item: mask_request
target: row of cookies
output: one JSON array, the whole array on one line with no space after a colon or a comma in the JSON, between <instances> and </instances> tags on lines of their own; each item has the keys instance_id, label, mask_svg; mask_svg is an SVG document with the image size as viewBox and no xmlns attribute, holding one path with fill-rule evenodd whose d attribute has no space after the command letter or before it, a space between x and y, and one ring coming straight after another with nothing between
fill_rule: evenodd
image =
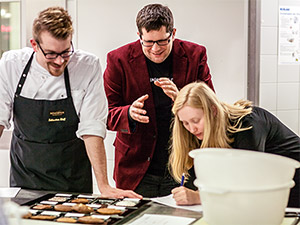
<instances>
[{"instance_id":1,"label":"row of cookies","mask_svg":"<svg viewBox=\"0 0 300 225\"><path fill-rule=\"evenodd\" d=\"M114 204L118 206L132 207L137 205L140 201L140 199L129 198L121 199L110 199L98 197L90 195L82 195L74 196L71 194L56 194L55 196L48 199L48 201L53 202L61 203L65 202L76 203L80 203L87 204L92 202L98 204L106 204L110 205Z\"/></svg>"},{"instance_id":2,"label":"row of cookies","mask_svg":"<svg viewBox=\"0 0 300 225\"><path fill-rule=\"evenodd\" d=\"M123 199L101 199L99 198L92 200L84 198L67 199L66 197L56 196L53 197L48 199L49 200L39 202L31 207L32 209L43 210L54 210L67 212L72 211L77 211L78 208L83 210L87 213L94 211L87 207L80 205L81 204L86 204L87 206L91 206L94 208L106 207L114 205L128 208L132 208L132 207L136 208L138 207L134 207L139 203L140 199L131 199L127 198ZM84 211L79 211L82 212Z\"/></svg>"},{"instance_id":3,"label":"row of cookies","mask_svg":"<svg viewBox=\"0 0 300 225\"><path fill-rule=\"evenodd\" d=\"M72 216L74 217L68 217L64 216L62 217L58 217L54 215L43 215L41 214L37 215L33 215L30 213L29 213L22 218L30 219L39 220L44 220L60 222L69 223L74 223L93 224L101 224L109 222L108 218L100 218L96 216L86 216L78 217Z\"/></svg>"},{"instance_id":4,"label":"row of cookies","mask_svg":"<svg viewBox=\"0 0 300 225\"><path fill-rule=\"evenodd\" d=\"M88 214L96 211L97 212L101 214L119 214L123 213L126 209L125 207L107 206L106 205L88 204L81 204L83 203L77 204L69 204L65 203L63 204L59 204L52 206L53 205L43 204L38 204L33 206L32 209L37 210L53 210L63 212L69 212L74 211L76 212ZM107 212L111 212L110 213L106 213ZM101 213L104 212L106 212L105 213Z\"/></svg>"},{"instance_id":5,"label":"row of cookies","mask_svg":"<svg viewBox=\"0 0 300 225\"><path fill-rule=\"evenodd\" d=\"M25 219L46 220L51 220L59 222L80 223L102 223L110 221L110 218L115 219L111 216L115 215L119 217L117 218L121 218L122 217L118 215L124 211L113 208L100 208L96 210L96 212L91 208L86 208L87 207L83 204L78 204L77 207L77 212L70 212L54 211L44 210L46 211L36 210L31 210L29 211L31 212L24 216ZM91 209L92 209L94 213L92 214L86 214L87 210L91 211ZM61 207L64 205L60 205Z\"/></svg>"},{"instance_id":6,"label":"row of cookies","mask_svg":"<svg viewBox=\"0 0 300 225\"><path fill-rule=\"evenodd\" d=\"M127 207L129 211L137 209L139 207L135 207L141 201L138 199L132 199L128 198L122 199L110 199L92 196L84 195L60 194L53 195L48 196L41 201L37 202L31 206L30 215L26 217L29 219L50 220L59 222L80 223L84 223L85 219L89 223L100 223L113 224L113 221L119 220L124 217L127 213ZM108 215L107 217L103 218L104 215Z\"/></svg>"}]
</instances>

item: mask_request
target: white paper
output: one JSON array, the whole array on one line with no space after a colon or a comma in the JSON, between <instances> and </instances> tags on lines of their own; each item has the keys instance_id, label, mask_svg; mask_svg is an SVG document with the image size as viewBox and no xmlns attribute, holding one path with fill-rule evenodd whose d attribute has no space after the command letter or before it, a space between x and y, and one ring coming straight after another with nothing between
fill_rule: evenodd
<instances>
[{"instance_id":1,"label":"white paper","mask_svg":"<svg viewBox=\"0 0 300 225\"><path fill-rule=\"evenodd\" d=\"M300 65L300 7L290 6L279 6L279 16L278 49L278 60L279 64L295 64Z\"/></svg>"},{"instance_id":2,"label":"white paper","mask_svg":"<svg viewBox=\"0 0 300 225\"><path fill-rule=\"evenodd\" d=\"M61 197L70 197L73 195L71 194L58 193L54 196Z\"/></svg>"},{"instance_id":3,"label":"white paper","mask_svg":"<svg viewBox=\"0 0 300 225\"><path fill-rule=\"evenodd\" d=\"M44 211L39 215L47 215L54 216L58 216L62 213L61 212L55 211Z\"/></svg>"},{"instance_id":4,"label":"white paper","mask_svg":"<svg viewBox=\"0 0 300 225\"><path fill-rule=\"evenodd\" d=\"M0 197L9 198L11 198L16 197L16 196L21 189L21 188L14 187L10 188L8 188L0 187Z\"/></svg>"},{"instance_id":5,"label":"white paper","mask_svg":"<svg viewBox=\"0 0 300 225\"><path fill-rule=\"evenodd\" d=\"M54 205L58 204L58 202L46 201L42 201L39 203L43 204Z\"/></svg>"},{"instance_id":6,"label":"white paper","mask_svg":"<svg viewBox=\"0 0 300 225\"><path fill-rule=\"evenodd\" d=\"M92 215L92 217L97 218L103 219L106 220L110 218L110 216L104 215Z\"/></svg>"},{"instance_id":7,"label":"white paper","mask_svg":"<svg viewBox=\"0 0 300 225\"><path fill-rule=\"evenodd\" d=\"M99 204L87 204L85 205L93 208L100 208L102 206Z\"/></svg>"},{"instance_id":8,"label":"white paper","mask_svg":"<svg viewBox=\"0 0 300 225\"><path fill-rule=\"evenodd\" d=\"M112 208L118 210L125 211L126 209L126 207L120 206L109 205L109 206L106 207L108 208Z\"/></svg>"},{"instance_id":9,"label":"white paper","mask_svg":"<svg viewBox=\"0 0 300 225\"><path fill-rule=\"evenodd\" d=\"M63 203L62 205L71 206L73 206L77 204L78 203L74 203L66 202L67 203Z\"/></svg>"},{"instance_id":10,"label":"white paper","mask_svg":"<svg viewBox=\"0 0 300 225\"><path fill-rule=\"evenodd\" d=\"M86 214L82 213L67 213L66 212L65 217L82 217Z\"/></svg>"},{"instance_id":11,"label":"white paper","mask_svg":"<svg viewBox=\"0 0 300 225\"><path fill-rule=\"evenodd\" d=\"M194 220L195 222L195 218L191 218L174 216L165 215L151 214L144 214L143 216L137 219L133 222L128 225L142 225L140 224L147 225L151 225L155 224L164 225L186 225L191 224Z\"/></svg>"},{"instance_id":12,"label":"white paper","mask_svg":"<svg viewBox=\"0 0 300 225\"><path fill-rule=\"evenodd\" d=\"M81 198L89 198L92 199L97 197L95 196L89 195L85 195L81 194L76 197Z\"/></svg>"},{"instance_id":13,"label":"white paper","mask_svg":"<svg viewBox=\"0 0 300 225\"><path fill-rule=\"evenodd\" d=\"M172 194L164 197L151 198L152 201L169 206L171 207L183 209L192 211L201 212L203 211L202 206L202 205L183 206L177 206Z\"/></svg>"}]
</instances>

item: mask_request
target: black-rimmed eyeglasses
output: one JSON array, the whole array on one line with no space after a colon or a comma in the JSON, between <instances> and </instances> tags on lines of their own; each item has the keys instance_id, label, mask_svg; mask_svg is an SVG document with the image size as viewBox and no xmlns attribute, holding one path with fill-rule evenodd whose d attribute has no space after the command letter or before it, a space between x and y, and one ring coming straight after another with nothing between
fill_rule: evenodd
<instances>
[{"instance_id":1,"label":"black-rimmed eyeglasses","mask_svg":"<svg viewBox=\"0 0 300 225\"><path fill-rule=\"evenodd\" d=\"M169 37L165 39L154 41L148 41L142 40L142 35L140 35L141 43L144 47L152 47L156 42L157 44L157 45L161 46L165 46L169 44L171 39L172 35L173 32L171 32Z\"/></svg>"},{"instance_id":2,"label":"black-rimmed eyeglasses","mask_svg":"<svg viewBox=\"0 0 300 225\"><path fill-rule=\"evenodd\" d=\"M55 59L59 56L61 56L63 58L67 58L71 56L74 52L74 48L71 40L71 49L73 50L69 51L64 51L60 53L53 52L45 53L38 41L37 42L36 40L37 44L41 50L46 59Z\"/></svg>"}]
</instances>

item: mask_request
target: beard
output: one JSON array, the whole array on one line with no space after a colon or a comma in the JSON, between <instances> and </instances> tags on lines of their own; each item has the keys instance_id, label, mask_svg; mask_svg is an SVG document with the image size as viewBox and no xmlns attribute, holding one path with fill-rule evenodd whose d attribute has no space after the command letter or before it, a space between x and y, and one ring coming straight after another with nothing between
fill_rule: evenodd
<instances>
[{"instance_id":1,"label":"beard","mask_svg":"<svg viewBox=\"0 0 300 225\"><path fill-rule=\"evenodd\" d=\"M47 65L48 70L51 75L56 76L61 76L59 75L63 74L64 70L65 69L67 65L67 61L64 61L64 63L60 65L57 64L52 62L48 62Z\"/></svg>"}]
</instances>

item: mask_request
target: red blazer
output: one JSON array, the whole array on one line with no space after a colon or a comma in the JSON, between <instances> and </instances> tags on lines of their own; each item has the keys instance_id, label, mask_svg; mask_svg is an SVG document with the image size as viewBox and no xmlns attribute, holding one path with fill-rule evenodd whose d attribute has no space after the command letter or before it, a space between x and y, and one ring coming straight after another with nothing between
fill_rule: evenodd
<instances>
[{"instance_id":1,"label":"red blazer","mask_svg":"<svg viewBox=\"0 0 300 225\"><path fill-rule=\"evenodd\" d=\"M131 43L110 52L107 56L107 66L104 75L104 84L109 106L109 112L107 125L109 130L117 131L116 139L114 143L115 149L115 159L114 178L118 188L134 190L142 179L147 170L154 152L156 142L157 128L154 101L148 72L145 57L142 51L140 40ZM207 63L207 57L205 47L189 42L175 39L172 50L173 58L173 82L177 85L178 89L191 82L199 80L204 81L213 89L210 72ZM146 110L150 120L148 124L137 123L134 133L130 131L128 117L128 110L131 104L138 98L146 94L150 96L145 102L144 109Z\"/></svg>"}]
</instances>

